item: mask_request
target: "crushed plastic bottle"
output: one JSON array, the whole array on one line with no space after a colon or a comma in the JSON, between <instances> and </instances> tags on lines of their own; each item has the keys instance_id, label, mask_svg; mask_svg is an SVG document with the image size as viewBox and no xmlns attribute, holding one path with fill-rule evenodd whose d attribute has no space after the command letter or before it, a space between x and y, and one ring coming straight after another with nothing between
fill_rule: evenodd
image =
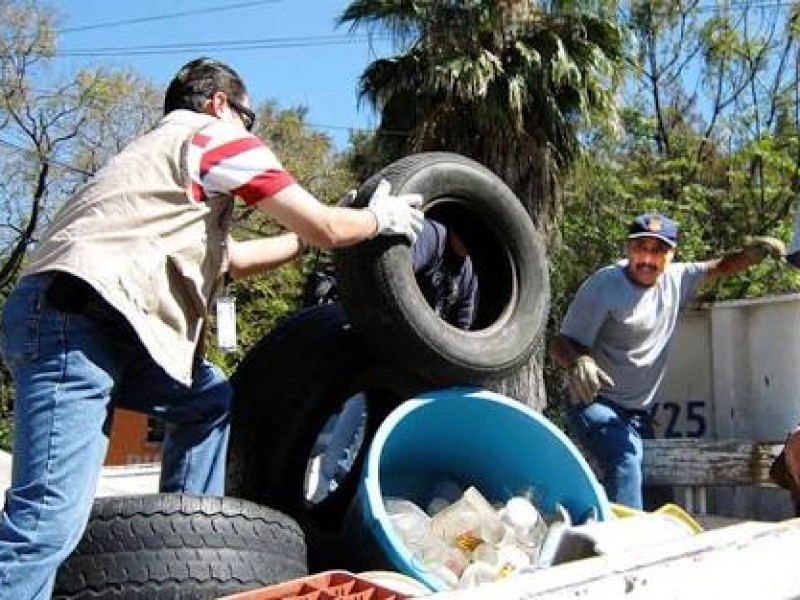
<instances>
[{"instance_id":1,"label":"crushed plastic bottle","mask_svg":"<svg viewBox=\"0 0 800 600\"><path fill-rule=\"evenodd\" d=\"M494 565L500 564L500 556L497 547L493 544L485 543L481 543L474 549L471 557L473 561L477 562L479 561Z\"/></svg>"},{"instance_id":2,"label":"crushed plastic bottle","mask_svg":"<svg viewBox=\"0 0 800 600\"><path fill-rule=\"evenodd\" d=\"M500 512L501 521L506 524L513 533L514 542L525 550L529 556L531 562L535 561L543 541L547 533L547 525L544 518L536 508L526 497L516 496L508 500L505 506Z\"/></svg>"},{"instance_id":3,"label":"crushed plastic bottle","mask_svg":"<svg viewBox=\"0 0 800 600\"><path fill-rule=\"evenodd\" d=\"M431 491L432 498L427 507L427 513L432 517L458 500L463 495L464 489L462 485L451 479L443 479L437 483Z\"/></svg>"},{"instance_id":4,"label":"crushed plastic bottle","mask_svg":"<svg viewBox=\"0 0 800 600\"><path fill-rule=\"evenodd\" d=\"M430 527L431 519L424 511L411 501L400 498L386 497L384 503L391 524L409 551L426 565L426 568L450 587L454 587L457 583L459 577L469 563L468 557L456 547L449 546L440 538L433 534Z\"/></svg>"},{"instance_id":5,"label":"crushed plastic bottle","mask_svg":"<svg viewBox=\"0 0 800 600\"><path fill-rule=\"evenodd\" d=\"M448 573L457 579L461 576L464 571L470 564L470 558L459 548L447 545L444 541L433 536L425 547L420 557L422 561L428 569L442 577L442 573ZM445 575L444 580L451 579Z\"/></svg>"},{"instance_id":6,"label":"crushed plastic bottle","mask_svg":"<svg viewBox=\"0 0 800 600\"><path fill-rule=\"evenodd\" d=\"M556 504L554 512L544 516L531 500L535 495L535 490L531 489L494 506L472 485L463 491L460 485L453 480L443 479L432 490L426 512L412 502L399 498L385 498L386 509L392 524L408 549L433 575L439 578L447 589L463 589L522 573L530 572L553 564L563 532L573 524L570 514L561 504ZM590 521L597 516L590 512L584 518Z\"/></svg>"},{"instance_id":7,"label":"crushed plastic bottle","mask_svg":"<svg viewBox=\"0 0 800 600\"><path fill-rule=\"evenodd\" d=\"M503 544L498 547L498 561L499 567L498 574L498 578L503 578L508 577L527 567L530 567L533 563L532 557L529 549L513 543L509 544Z\"/></svg>"},{"instance_id":8,"label":"crushed plastic bottle","mask_svg":"<svg viewBox=\"0 0 800 600\"><path fill-rule=\"evenodd\" d=\"M430 563L426 563L426 567L429 572L436 577L449 589L455 589L459 584L460 578L449 568L443 564L432 562Z\"/></svg>"},{"instance_id":9,"label":"crushed plastic bottle","mask_svg":"<svg viewBox=\"0 0 800 600\"><path fill-rule=\"evenodd\" d=\"M419 550L420 554L425 548L431 535L430 522L430 517L414 503L406 499L391 497L385 497L384 503L390 522L407 547L413 554Z\"/></svg>"},{"instance_id":10,"label":"crushed plastic bottle","mask_svg":"<svg viewBox=\"0 0 800 600\"><path fill-rule=\"evenodd\" d=\"M466 490L461 498L435 515L431 520L431 530L447 543L455 545L470 554L481 542L496 544L505 536L506 530L497 513L476 488L471 487Z\"/></svg>"},{"instance_id":11,"label":"crushed plastic bottle","mask_svg":"<svg viewBox=\"0 0 800 600\"><path fill-rule=\"evenodd\" d=\"M540 550L536 562L536 568L544 568L552 566L557 559L564 538L569 528L572 524L572 520L569 513L563 505L557 503L555 513L549 517L549 524L546 535L541 544Z\"/></svg>"},{"instance_id":12,"label":"crushed plastic bottle","mask_svg":"<svg viewBox=\"0 0 800 600\"><path fill-rule=\"evenodd\" d=\"M477 586L483 583L489 583L498 580L498 568L496 565L481 561L474 561L465 570L457 583L456 587L460 589L465 589Z\"/></svg>"}]
</instances>

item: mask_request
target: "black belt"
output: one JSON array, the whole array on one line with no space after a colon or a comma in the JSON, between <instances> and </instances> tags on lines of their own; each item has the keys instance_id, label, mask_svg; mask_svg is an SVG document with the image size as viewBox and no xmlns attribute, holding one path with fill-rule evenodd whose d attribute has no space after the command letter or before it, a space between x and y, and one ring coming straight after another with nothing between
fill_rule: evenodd
<instances>
[{"instance_id":1,"label":"black belt","mask_svg":"<svg viewBox=\"0 0 800 600\"><path fill-rule=\"evenodd\" d=\"M596 401L624 414L625 416L632 417L637 417L641 419L651 419L651 414L649 410L635 409L628 409L602 396L598 396Z\"/></svg>"},{"instance_id":2,"label":"black belt","mask_svg":"<svg viewBox=\"0 0 800 600\"><path fill-rule=\"evenodd\" d=\"M81 279L68 273L62 272L57 272L54 276L45 293L45 297L48 303L55 308L64 312L73 313L81 313L90 301L97 296L96 292L91 286Z\"/></svg>"}]
</instances>

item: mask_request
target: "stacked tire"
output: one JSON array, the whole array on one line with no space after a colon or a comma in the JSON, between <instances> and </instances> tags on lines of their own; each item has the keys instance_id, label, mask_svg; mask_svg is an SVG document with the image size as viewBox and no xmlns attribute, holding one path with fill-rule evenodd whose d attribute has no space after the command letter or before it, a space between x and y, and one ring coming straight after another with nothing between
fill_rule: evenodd
<instances>
[{"instance_id":1,"label":"stacked tire","mask_svg":"<svg viewBox=\"0 0 800 600\"><path fill-rule=\"evenodd\" d=\"M394 194L421 194L424 213L453 229L468 247L481 294L474 328L462 331L441 320L426 302L414 279L409 242L401 236L382 236L333 253L340 302L311 307L293 315L264 337L247 355L232 378L236 399L229 460L228 493L285 511L309 531L336 531L353 499L365 453L360 451L347 478L321 502L309 502L306 480L308 464L318 434L349 398L360 392L367 400L365 431L361 447L365 449L386 414L420 391L456 385L477 385L509 374L530 360L543 329L548 303L548 279L544 246L527 212L512 191L492 172L468 158L450 153L421 153L394 162L363 184L350 204L364 207L381 179L389 180Z\"/></svg>"},{"instance_id":2,"label":"stacked tire","mask_svg":"<svg viewBox=\"0 0 800 600\"><path fill-rule=\"evenodd\" d=\"M370 439L388 412L410 395L425 388L425 383L410 372L390 369L363 344L350 325L341 304L331 303L302 310L283 321L250 351L231 379L235 393L235 405L229 447L227 493L284 511L305 525L326 531L336 530L354 496L364 454L359 452L351 469L335 491L319 503L308 500L306 477L309 459L318 436L330 417L339 412L348 399L361 392L366 399L365 439Z\"/></svg>"},{"instance_id":3,"label":"stacked tire","mask_svg":"<svg viewBox=\"0 0 800 600\"><path fill-rule=\"evenodd\" d=\"M200 600L217 598L243 590L261 587L307 575L305 536L294 520L274 510L241 499L201 497L178 494L154 494L139 496L100 498L95 501L88 526L77 548L58 571L53 598L81 600L188 598Z\"/></svg>"}]
</instances>

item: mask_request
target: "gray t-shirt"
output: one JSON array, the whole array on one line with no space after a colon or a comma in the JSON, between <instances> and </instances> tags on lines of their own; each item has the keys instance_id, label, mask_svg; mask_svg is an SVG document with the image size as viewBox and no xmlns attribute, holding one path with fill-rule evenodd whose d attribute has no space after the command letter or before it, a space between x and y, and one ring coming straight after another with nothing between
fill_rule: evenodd
<instances>
[{"instance_id":1,"label":"gray t-shirt","mask_svg":"<svg viewBox=\"0 0 800 600\"><path fill-rule=\"evenodd\" d=\"M569 307L561 328L561 334L591 349L596 362L616 382L613 387L600 389L600 395L628 409L644 409L651 403L664 373L672 336L676 326L680 309L694 296L708 269L708 263L671 263L652 287L642 287L631 282L625 273L627 260L598 270L583 282Z\"/></svg>"}]
</instances>

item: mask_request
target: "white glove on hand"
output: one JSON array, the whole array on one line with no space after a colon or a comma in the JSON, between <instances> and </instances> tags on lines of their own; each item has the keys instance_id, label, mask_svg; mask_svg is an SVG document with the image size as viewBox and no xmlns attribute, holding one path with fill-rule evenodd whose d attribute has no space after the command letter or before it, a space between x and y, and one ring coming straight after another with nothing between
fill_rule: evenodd
<instances>
[{"instance_id":1,"label":"white glove on hand","mask_svg":"<svg viewBox=\"0 0 800 600\"><path fill-rule=\"evenodd\" d=\"M422 205L422 196L418 194L406 194L395 196L391 195L391 184L385 179L380 181L367 206L368 210L372 211L376 218L378 227L375 235L384 234L406 236L411 244L415 242L423 227L424 217L423 213L415 207Z\"/></svg>"},{"instance_id":2,"label":"white glove on hand","mask_svg":"<svg viewBox=\"0 0 800 600\"><path fill-rule=\"evenodd\" d=\"M777 261L785 260L786 252L786 248L783 242L775 237L767 236L746 236L742 248L742 249L753 262L760 262L769 257Z\"/></svg>"},{"instance_id":3,"label":"white glove on hand","mask_svg":"<svg viewBox=\"0 0 800 600\"><path fill-rule=\"evenodd\" d=\"M588 355L582 355L577 358L575 364L569 369L569 386L573 398L585 403L591 402L597 395L602 386L611 387L615 385L610 376L598 366L592 357Z\"/></svg>"}]
</instances>

